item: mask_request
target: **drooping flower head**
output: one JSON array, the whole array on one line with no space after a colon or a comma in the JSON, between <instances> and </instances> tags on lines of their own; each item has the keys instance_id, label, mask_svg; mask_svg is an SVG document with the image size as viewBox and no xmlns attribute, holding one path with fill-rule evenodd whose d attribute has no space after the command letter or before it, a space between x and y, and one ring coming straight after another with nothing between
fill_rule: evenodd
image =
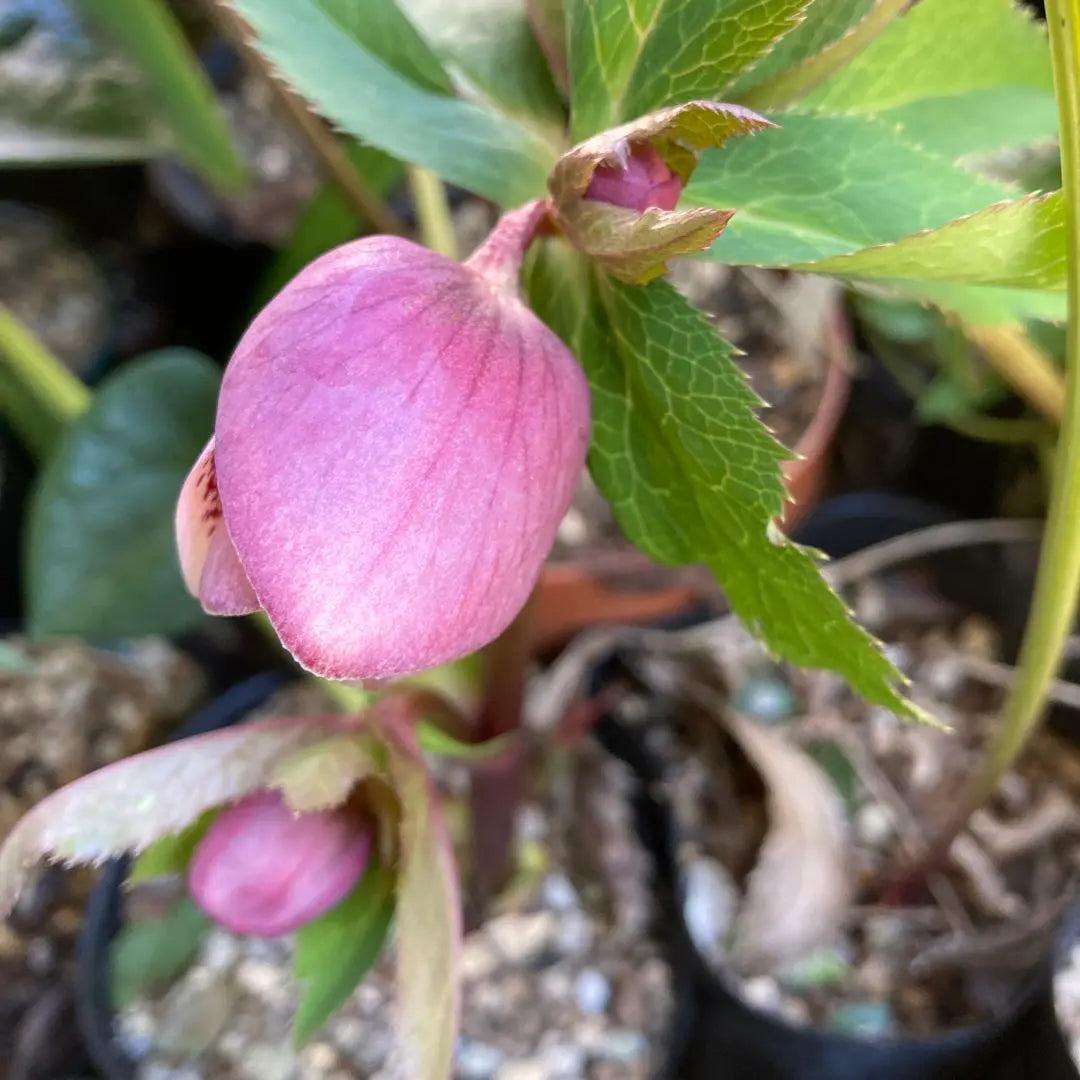
<instances>
[{"instance_id":1,"label":"drooping flower head","mask_svg":"<svg viewBox=\"0 0 1080 1080\"><path fill-rule=\"evenodd\" d=\"M399 237L370 237L342 246L312 263L262 311L240 341L226 371L219 400L215 435L185 483L176 519L184 580L210 613L237 614L264 608L283 642L306 667L331 678L387 677L429 668L484 646L505 628L525 603L570 499L588 448L589 406L585 376L567 347L518 299L516 282L521 256L546 209L538 202L506 216L474 257L462 265Z\"/></svg>"}]
</instances>

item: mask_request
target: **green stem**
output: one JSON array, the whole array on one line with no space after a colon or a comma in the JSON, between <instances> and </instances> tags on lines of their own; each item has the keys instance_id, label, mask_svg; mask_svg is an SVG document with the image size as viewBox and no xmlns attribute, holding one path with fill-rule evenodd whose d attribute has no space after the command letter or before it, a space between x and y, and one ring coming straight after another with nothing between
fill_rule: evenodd
<instances>
[{"instance_id":1,"label":"green stem","mask_svg":"<svg viewBox=\"0 0 1080 1080\"><path fill-rule=\"evenodd\" d=\"M1060 121L1062 175L1067 217L1068 275L1068 316L1065 408L1053 471L1048 515L1030 613L1019 655L1017 676L1003 710L1002 721L988 745L981 767L969 785L955 817L936 843L932 858L944 853L973 810L982 804L1014 762L1040 718L1049 687L1057 671L1074 618L1080 579L1080 223L1077 212L1080 172L1080 0L1047 0L1047 16Z\"/></svg>"},{"instance_id":2,"label":"green stem","mask_svg":"<svg viewBox=\"0 0 1080 1080\"><path fill-rule=\"evenodd\" d=\"M436 174L428 170L413 166L407 170L422 241L429 248L450 258L456 258L456 243L449 206L444 185Z\"/></svg>"},{"instance_id":3,"label":"green stem","mask_svg":"<svg viewBox=\"0 0 1080 1080\"><path fill-rule=\"evenodd\" d=\"M35 453L44 454L49 451L61 429L87 409L91 399L91 391L25 327L8 308L0 305L0 391L0 409Z\"/></svg>"}]
</instances>

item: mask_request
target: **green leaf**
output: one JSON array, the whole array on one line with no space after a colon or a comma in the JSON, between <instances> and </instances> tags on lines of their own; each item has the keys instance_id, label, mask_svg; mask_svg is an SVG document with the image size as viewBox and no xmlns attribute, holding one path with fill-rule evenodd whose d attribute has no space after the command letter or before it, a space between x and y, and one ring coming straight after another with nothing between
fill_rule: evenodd
<instances>
[{"instance_id":1,"label":"green leaf","mask_svg":"<svg viewBox=\"0 0 1080 1080\"><path fill-rule=\"evenodd\" d=\"M874 118L787 112L774 117L780 126L728 144L721 150L705 152L684 196L685 204L732 208L737 211L709 256L728 263L783 266L850 252L938 226L1010 196L1010 189L967 171L908 143L901 134Z\"/></svg>"},{"instance_id":2,"label":"green leaf","mask_svg":"<svg viewBox=\"0 0 1080 1080\"><path fill-rule=\"evenodd\" d=\"M376 962L384 946L394 914L394 877L373 858L364 875L349 896L334 908L298 930L295 943L294 977L300 989L300 999L294 1022L294 1038L298 1045L306 1042L347 999Z\"/></svg>"},{"instance_id":3,"label":"green leaf","mask_svg":"<svg viewBox=\"0 0 1080 1080\"><path fill-rule=\"evenodd\" d=\"M155 104L169 123L181 152L208 182L227 190L239 188L245 181L246 169L233 144L230 131L210 84L164 0L82 0L82 8L108 32L139 63L150 86Z\"/></svg>"},{"instance_id":4,"label":"green leaf","mask_svg":"<svg viewBox=\"0 0 1080 1080\"><path fill-rule=\"evenodd\" d=\"M543 54L526 17L524 0L455 0L454 4L440 0L401 0L403 8L424 34L446 66L496 107L525 122L536 125L548 137L559 140L565 127L564 109Z\"/></svg>"},{"instance_id":5,"label":"green leaf","mask_svg":"<svg viewBox=\"0 0 1080 1080\"><path fill-rule=\"evenodd\" d=\"M186 474L212 432L219 375L209 360L188 350L174 349L151 354L126 366L103 383L90 408L69 427L45 469L33 497L27 524L27 598L29 631L35 636L70 634L96 639L180 632L198 620L201 611L183 585L176 558L173 521L177 497Z\"/></svg>"},{"instance_id":6,"label":"green leaf","mask_svg":"<svg viewBox=\"0 0 1080 1080\"><path fill-rule=\"evenodd\" d=\"M804 19L781 38L772 49L748 71L735 80L727 92L731 100L738 100L750 89L813 57L835 42L869 13L875 0L813 0L806 9Z\"/></svg>"},{"instance_id":7,"label":"green leaf","mask_svg":"<svg viewBox=\"0 0 1080 1080\"><path fill-rule=\"evenodd\" d=\"M301 216L287 245L276 254L272 263L260 282L253 307L257 312L289 281L319 255L360 235L367 224L334 182L326 181L314 196ZM402 176L405 170L398 161L373 148L350 141L344 148L350 162L369 190L384 196Z\"/></svg>"},{"instance_id":8,"label":"green leaf","mask_svg":"<svg viewBox=\"0 0 1080 1080\"><path fill-rule=\"evenodd\" d=\"M196 848L205 835L219 811L215 808L204 812L197 820L182 831L161 837L135 859L127 875L127 884L133 885L160 877L185 873Z\"/></svg>"},{"instance_id":9,"label":"green leaf","mask_svg":"<svg viewBox=\"0 0 1080 1080\"><path fill-rule=\"evenodd\" d=\"M351 37L381 61L420 88L442 94L453 94L453 85L439 60L414 25L394 0L316 0L317 5Z\"/></svg>"},{"instance_id":10,"label":"green leaf","mask_svg":"<svg viewBox=\"0 0 1080 1080\"><path fill-rule=\"evenodd\" d=\"M257 48L330 120L351 134L401 159L434 170L446 180L508 206L516 205L540 194L555 157L554 149L536 134L512 120L468 102L427 92L379 61L313 0L237 0L236 7L254 28Z\"/></svg>"},{"instance_id":11,"label":"green leaf","mask_svg":"<svg viewBox=\"0 0 1080 1080\"><path fill-rule=\"evenodd\" d=\"M720 99L732 79L766 53L780 36L797 25L807 0L630 0L567 0L572 96L572 134L575 142L627 120L669 105L696 99Z\"/></svg>"},{"instance_id":12,"label":"green leaf","mask_svg":"<svg viewBox=\"0 0 1080 1080\"><path fill-rule=\"evenodd\" d=\"M1034 195L990 207L937 229L908 236L896 242L822 260L796 263L794 268L861 279L906 278L1007 286L1039 290L1064 290L1066 270L1065 206L1060 191L1046 195Z\"/></svg>"},{"instance_id":13,"label":"green leaf","mask_svg":"<svg viewBox=\"0 0 1080 1080\"><path fill-rule=\"evenodd\" d=\"M966 93L918 100L876 114L879 120L895 125L911 140L923 148L952 160L968 155L989 154L1002 149L1056 137L1058 126L1056 101L1052 90L1028 86L1003 86L971 91Z\"/></svg>"},{"instance_id":14,"label":"green leaf","mask_svg":"<svg viewBox=\"0 0 1080 1080\"><path fill-rule=\"evenodd\" d=\"M184 896L161 918L127 923L112 945L109 958L110 974L110 995L113 1009L121 1010L134 1003L143 991L157 984L163 984L177 977L191 964L211 923L190 898Z\"/></svg>"},{"instance_id":15,"label":"green leaf","mask_svg":"<svg viewBox=\"0 0 1080 1080\"><path fill-rule=\"evenodd\" d=\"M782 511L785 494L780 465L791 456L765 429L752 411L759 402L730 356L732 351L703 317L665 282L629 287L594 273L589 281L566 280L564 290L591 296L586 316L562 327L586 368L593 393L594 417L590 469L628 537L650 555L667 564L705 563L716 574L735 613L772 651L796 665L835 670L869 700L911 717L918 711L897 692L901 677L821 577L810 552L782 538L773 522Z\"/></svg>"},{"instance_id":16,"label":"green leaf","mask_svg":"<svg viewBox=\"0 0 1080 1080\"><path fill-rule=\"evenodd\" d=\"M826 111L876 113L914 101L1006 86L1026 86L1052 91L1052 78L1046 34L1033 18L1010 0L922 0L889 27L841 72L805 99L804 104Z\"/></svg>"},{"instance_id":17,"label":"green leaf","mask_svg":"<svg viewBox=\"0 0 1080 1080\"><path fill-rule=\"evenodd\" d=\"M898 281L880 283L889 286L906 295L919 297L957 315L972 326L1016 325L1032 318L1061 322L1065 321L1067 304L1064 292L1051 292L1035 290L1003 288L942 281Z\"/></svg>"}]
</instances>

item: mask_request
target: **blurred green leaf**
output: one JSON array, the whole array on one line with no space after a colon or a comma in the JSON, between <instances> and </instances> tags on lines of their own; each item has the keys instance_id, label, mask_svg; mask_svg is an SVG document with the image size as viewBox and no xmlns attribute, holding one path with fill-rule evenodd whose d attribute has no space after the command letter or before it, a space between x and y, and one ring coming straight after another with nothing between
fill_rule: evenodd
<instances>
[{"instance_id":1,"label":"blurred green leaf","mask_svg":"<svg viewBox=\"0 0 1080 1080\"><path fill-rule=\"evenodd\" d=\"M495 106L522 121L537 126L545 136L558 140L565 125L564 109L540 48L526 17L524 0L456 0L452 4L441 0L402 0L403 8L431 44L445 65Z\"/></svg>"},{"instance_id":2,"label":"blurred green leaf","mask_svg":"<svg viewBox=\"0 0 1080 1080\"><path fill-rule=\"evenodd\" d=\"M133 885L159 877L185 873L196 848L219 812L218 807L205 812L198 820L180 832L163 836L135 858L127 875L127 884Z\"/></svg>"},{"instance_id":3,"label":"blurred green leaf","mask_svg":"<svg viewBox=\"0 0 1080 1080\"><path fill-rule=\"evenodd\" d=\"M1004 286L1038 290L1064 290L1066 266L1065 205L1060 191L1046 195L1032 195L994 206L927 232L920 232L891 243L814 261L796 262L794 268L860 279L920 279Z\"/></svg>"},{"instance_id":4,"label":"blurred green leaf","mask_svg":"<svg viewBox=\"0 0 1080 1080\"><path fill-rule=\"evenodd\" d=\"M212 87L164 0L79 0L80 7L112 36L140 65L155 107L169 123L180 151L192 166L209 182L224 190L238 189L245 181L246 169L233 143L228 125L219 107Z\"/></svg>"},{"instance_id":5,"label":"blurred green leaf","mask_svg":"<svg viewBox=\"0 0 1080 1080\"><path fill-rule=\"evenodd\" d=\"M176 978L191 964L210 925L209 920L189 897L184 896L161 918L126 923L113 943L110 954L110 995L113 1009L121 1010L133 1004L145 990Z\"/></svg>"},{"instance_id":6,"label":"blurred green leaf","mask_svg":"<svg viewBox=\"0 0 1080 1080\"><path fill-rule=\"evenodd\" d=\"M184 587L178 568L173 523L176 501L182 482L212 431L220 373L209 360L186 349L155 352L122 368L102 384L89 410L70 425L39 480L28 516L26 541L28 626L34 636L71 634L96 639L179 632L200 618L200 608Z\"/></svg>"},{"instance_id":7,"label":"blurred green leaf","mask_svg":"<svg viewBox=\"0 0 1080 1080\"><path fill-rule=\"evenodd\" d=\"M962 169L907 142L896 130L869 116L827 116L791 112L774 115L779 126L705 153L684 195L684 204L736 209L735 216L709 252L710 257L728 263L782 266L850 252L939 226L1010 196L1010 189Z\"/></svg>"},{"instance_id":8,"label":"blurred green leaf","mask_svg":"<svg viewBox=\"0 0 1080 1080\"><path fill-rule=\"evenodd\" d=\"M294 1021L294 1037L297 1044L305 1043L347 999L378 959L386 940L394 914L394 876L373 859L360 881L349 896L333 909L297 931L294 967L294 977L300 989L300 1000Z\"/></svg>"},{"instance_id":9,"label":"blurred green leaf","mask_svg":"<svg viewBox=\"0 0 1080 1080\"><path fill-rule=\"evenodd\" d=\"M737 78L727 92L731 100L738 101L745 92L814 56L841 37L853 26L866 16L874 5L874 0L813 0L806 9L803 20L779 40L773 48L748 70Z\"/></svg>"},{"instance_id":10,"label":"blurred green leaf","mask_svg":"<svg viewBox=\"0 0 1080 1080\"><path fill-rule=\"evenodd\" d=\"M425 39L395 0L316 0L318 6L336 21L346 33L382 62L421 88L443 94L452 94L453 88L450 78Z\"/></svg>"},{"instance_id":11,"label":"blurred green leaf","mask_svg":"<svg viewBox=\"0 0 1080 1080\"><path fill-rule=\"evenodd\" d=\"M236 7L255 30L254 44L333 124L401 159L433 170L446 180L505 205L515 205L542 194L546 177L554 161L555 151L542 137L508 117L465 101L426 91L381 62L314 0L237 0Z\"/></svg>"},{"instance_id":12,"label":"blurred green leaf","mask_svg":"<svg viewBox=\"0 0 1080 1080\"><path fill-rule=\"evenodd\" d=\"M911 141L953 159L963 155L1031 142L1056 133L1056 113L1047 36L1034 17L1010 0L922 0L894 22L830 81L809 94L801 104L825 112L874 114L901 127ZM957 47L959 27L969 47Z\"/></svg>"},{"instance_id":13,"label":"blurred green leaf","mask_svg":"<svg viewBox=\"0 0 1080 1080\"><path fill-rule=\"evenodd\" d=\"M699 99L723 100L725 89L737 75L767 53L780 36L796 27L809 0L619 0L566 0L572 95L572 133L575 143L628 119L634 119L664 106Z\"/></svg>"}]
</instances>

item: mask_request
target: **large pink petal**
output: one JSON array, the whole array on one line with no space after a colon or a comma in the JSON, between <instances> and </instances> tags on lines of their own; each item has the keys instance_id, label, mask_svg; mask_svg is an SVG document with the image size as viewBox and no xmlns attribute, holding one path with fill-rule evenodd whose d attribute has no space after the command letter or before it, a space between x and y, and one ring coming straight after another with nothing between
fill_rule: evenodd
<instances>
[{"instance_id":1,"label":"large pink petal","mask_svg":"<svg viewBox=\"0 0 1080 1080\"><path fill-rule=\"evenodd\" d=\"M387 677L428 668L482 647L508 625L529 594L581 470L588 439L588 393L583 373L565 346L520 302L476 272L398 238L374 237L349 244L314 262L261 313L242 340L226 372L217 413L217 471L229 529L249 579L285 645L308 667L331 678Z\"/></svg>"},{"instance_id":2,"label":"large pink petal","mask_svg":"<svg viewBox=\"0 0 1080 1080\"><path fill-rule=\"evenodd\" d=\"M181 570L187 587L209 613L221 615L240 615L259 610L260 605L245 574L225 526L216 478L214 439L211 439L195 463L182 488L176 512L176 532Z\"/></svg>"}]
</instances>

